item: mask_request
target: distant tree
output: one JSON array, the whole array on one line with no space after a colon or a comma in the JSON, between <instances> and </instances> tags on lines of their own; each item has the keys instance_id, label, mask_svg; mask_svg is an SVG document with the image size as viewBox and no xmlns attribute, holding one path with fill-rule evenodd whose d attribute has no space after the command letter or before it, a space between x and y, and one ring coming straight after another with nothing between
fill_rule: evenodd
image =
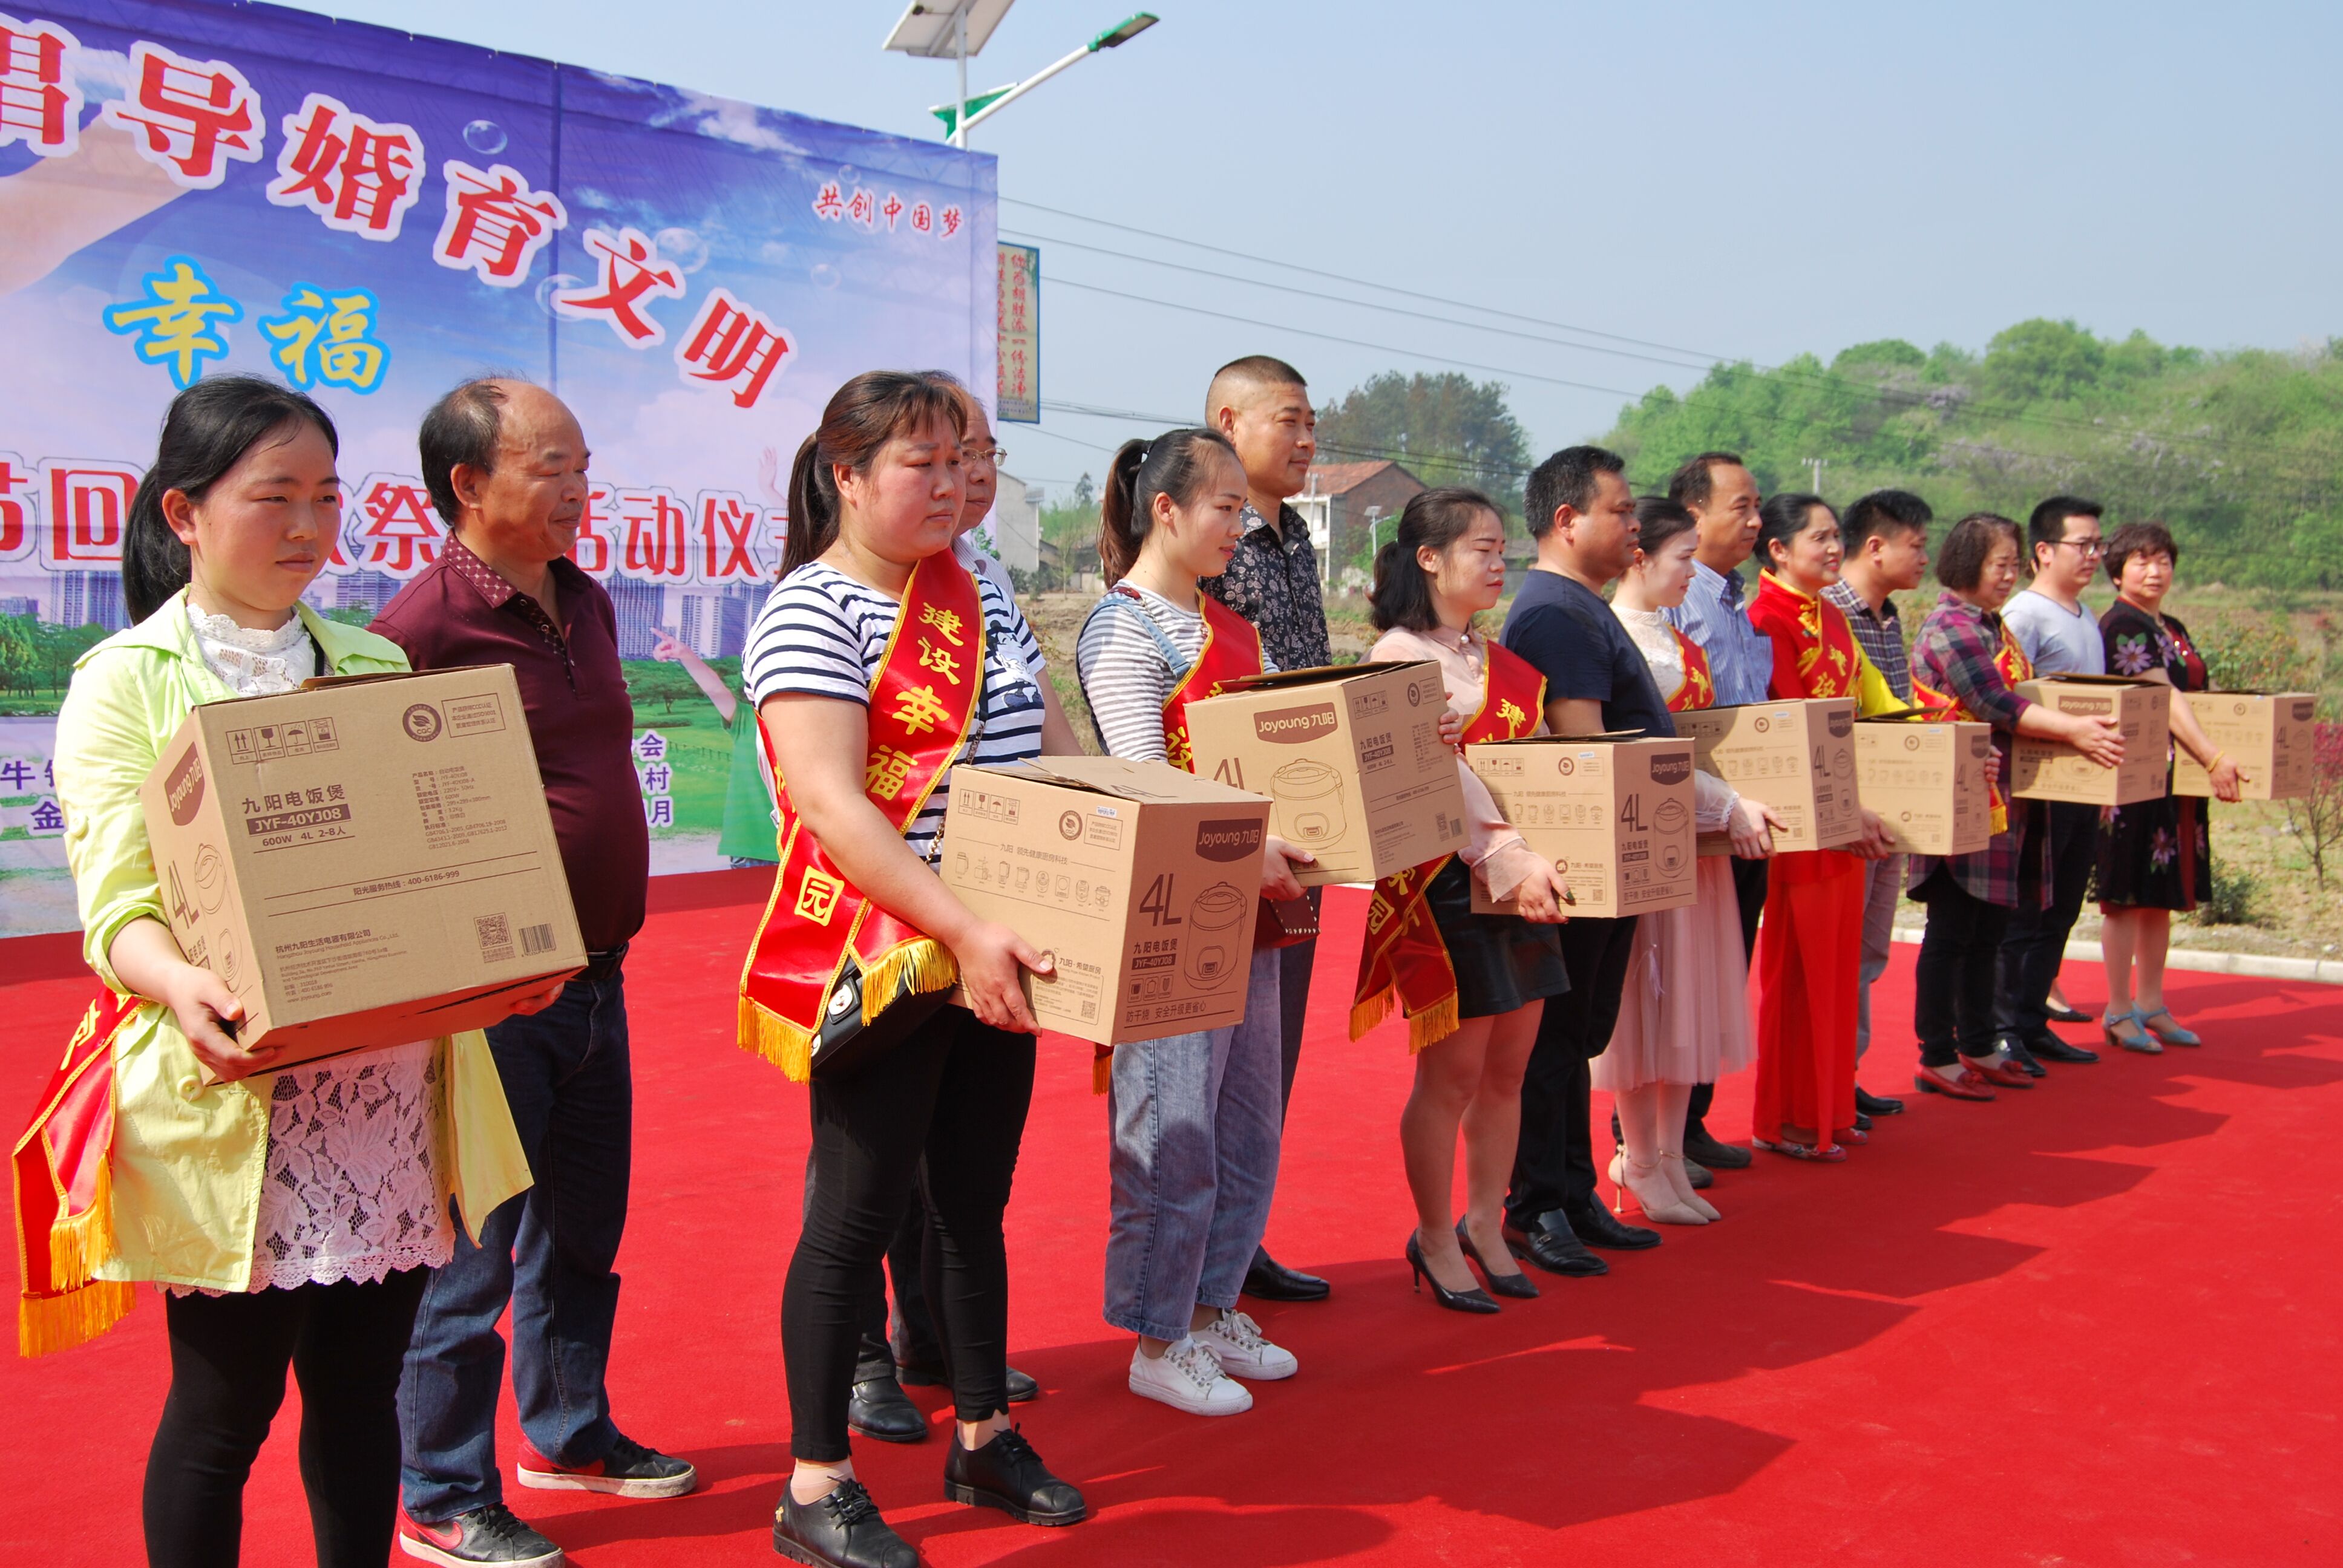
<instances>
[{"instance_id":1,"label":"distant tree","mask_svg":"<svg viewBox=\"0 0 2343 1568\"><path fill-rule=\"evenodd\" d=\"M1501 381L1476 382L1460 373L1403 375L1388 371L1347 392L1318 415L1319 456L1322 462L1353 462L1386 458L1398 461L1429 485L1470 485L1488 492L1517 515L1524 480L1535 459L1527 437L1507 406L1507 388Z\"/></svg>"},{"instance_id":2,"label":"distant tree","mask_svg":"<svg viewBox=\"0 0 2343 1568\"><path fill-rule=\"evenodd\" d=\"M1086 471L1080 476L1073 487L1072 494L1072 506L1078 509L1087 509L1094 505L1096 498L1096 490L1091 475Z\"/></svg>"}]
</instances>

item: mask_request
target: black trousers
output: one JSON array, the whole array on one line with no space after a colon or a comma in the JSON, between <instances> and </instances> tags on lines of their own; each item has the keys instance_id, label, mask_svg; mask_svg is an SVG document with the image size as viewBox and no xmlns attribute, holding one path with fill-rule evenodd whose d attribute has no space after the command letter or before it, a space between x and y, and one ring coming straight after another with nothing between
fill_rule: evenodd
<instances>
[{"instance_id":1,"label":"black trousers","mask_svg":"<svg viewBox=\"0 0 2343 1568\"><path fill-rule=\"evenodd\" d=\"M1313 939L1280 950L1281 972L1281 1071L1282 1110L1290 1105L1305 1024L1311 981L1314 970L1317 940ZM1322 912L1322 889L1312 887L1304 891L1313 913Z\"/></svg>"},{"instance_id":2,"label":"black trousers","mask_svg":"<svg viewBox=\"0 0 2343 1568\"><path fill-rule=\"evenodd\" d=\"M381 1568L390 1553L398 1502L400 1451L397 1395L407 1343L429 1271L415 1268L392 1273L379 1282L346 1282L226 1295L166 1296L165 1308L172 1380L151 1447L142 1496L148 1563L156 1568L218 1568L239 1561L245 1483L283 1400L288 1362L303 1392L298 1462L310 1509L316 1557L320 1568Z\"/></svg>"},{"instance_id":3,"label":"black trousers","mask_svg":"<svg viewBox=\"0 0 2343 1568\"><path fill-rule=\"evenodd\" d=\"M1750 960L1768 889L1768 860L1735 859L1731 861L1735 897L1745 944L1745 962ZM1688 1101L1686 1131L1704 1131L1704 1118L1714 1101L1715 1084L1695 1085Z\"/></svg>"},{"instance_id":4,"label":"black trousers","mask_svg":"<svg viewBox=\"0 0 2343 1568\"><path fill-rule=\"evenodd\" d=\"M1915 1027L1924 1067L1952 1068L1960 1054L1981 1059L1995 1053L1996 974L2013 910L1976 898L1940 867L1912 894L1927 908L1925 933L1916 962Z\"/></svg>"},{"instance_id":5,"label":"black trousers","mask_svg":"<svg viewBox=\"0 0 2343 1568\"><path fill-rule=\"evenodd\" d=\"M1995 1023L1999 1030L2029 1039L2047 1030L2046 1000L2060 970L2065 948L2080 911L2096 863L2099 825L2099 807L2063 802L2046 802L2046 828L2050 841L2051 900L2047 909L2034 910L2024 897L2011 915L2000 945Z\"/></svg>"},{"instance_id":6,"label":"black trousers","mask_svg":"<svg viewBox=\"0 0 2343 1568\"><path fill-rule=\"evenodd\" d=\"M927 1301L923 1258L928 1221L926 1207L916 1191L885 1254L887 1290L860 1335L856 1382L882 1373L893 1376L897 1362L926 1367L944 1364L942 1349ZM800 1223L811 1213L819 1178L814 1152L809 1148ZM890 1297L893 1307L892 1333L890 1337Z\"/></svg>"},{"instance_id":7,"label":"black trousers","mask_svg":"<svg viewBox=\"0 0 2343 1568\"><path fill-rule=\"evenodd\" d=\"M815 1186L785 1286L782 1323L796 1459L834 1463L850 1456L846 1415L864 1332L884 1309L881 1261L902 1231L916 1194L929 1219L921 1226L922 1275L935 1286L931 1304L946 1351L959 1419L977 1422L1006 1409L1007 1268L1001 1226L1033 1085L1035 1037L987 1028L964 1009L947 1006L923 1029L857 1072L810 1085Z\"/></svg>"},{"instance_id":8,"label":"black trousers","mask_svg":"<svg viewBox=\"0 0 2343 1568\"><path fill-rule=\"evenodd\" d=\"M1527 1229L1547 1211L1582 1210L1595 1201L1595 1174L1593 1156L1588 1062L1606 1048L1616 1020L1637 920L1581 917L1558 927L1570 990L1546 1001L1522 1086L1521 1131L1505 1211L1511 1223Z\"/></svg>"}]
</instances>

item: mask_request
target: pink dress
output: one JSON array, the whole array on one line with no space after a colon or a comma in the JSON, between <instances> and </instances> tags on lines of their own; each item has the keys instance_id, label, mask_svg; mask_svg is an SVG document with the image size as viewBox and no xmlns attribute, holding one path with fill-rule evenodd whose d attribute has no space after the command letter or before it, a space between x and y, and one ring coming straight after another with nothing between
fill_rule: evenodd
<instances>
[{"instance_id":1,"label":"pink dress","mask_svg":"<svg viewBox=\"0 0 2343 1568\"><path fill-rule=\"evenodd\" d=\"M1746 1068L1752 1057L1746 995L1747 969L1729 856L1706 856L1698 859L1696 904L1641 917L1616 1021L1607 1049L1589 1065L1594 1087L1614 1092L1655 1083L1715 1083L1722 1074ZM1614 608L1650 664L1656 684L1673 708L1684 707L1685 670L1673 632L1656 613ZM1729 786L1706 773L1695 773L1695 821L1701 831L1722 831L1739 797Z\"/></svg>"}]
</instances>

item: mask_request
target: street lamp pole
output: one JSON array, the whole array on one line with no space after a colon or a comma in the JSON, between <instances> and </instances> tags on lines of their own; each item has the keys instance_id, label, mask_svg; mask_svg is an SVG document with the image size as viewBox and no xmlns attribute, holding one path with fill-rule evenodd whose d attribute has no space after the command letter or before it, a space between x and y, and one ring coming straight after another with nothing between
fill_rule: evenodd
<instances>
[{"instance_id":1,"label":"street lamp pole","mask_svg":"<svg viewBox=\"0 0 2343 1568\"><path fill-rule=\"evenodd\" d=\"M955 62L958 93L952 103L930 109L945 124L949 145L965 149L972 126L1091 54L1122 45L1160 20L1153 14L1138 13L1096 35L1084 45L1026 80L970 96L968 81L968 59L980 52L1014 0L912 0L882 46L887 50L930 58L950 58Z\"/></svg>"}]
</instances>

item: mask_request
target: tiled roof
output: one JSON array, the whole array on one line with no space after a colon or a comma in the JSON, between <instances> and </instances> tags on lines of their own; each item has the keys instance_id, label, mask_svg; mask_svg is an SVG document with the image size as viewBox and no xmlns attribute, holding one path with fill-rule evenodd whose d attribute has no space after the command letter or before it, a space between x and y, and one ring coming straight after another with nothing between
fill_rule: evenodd
<instances>
[{"instance_id":1,"label":"tiled roof","mask_svg":"<svg viewBox=\"0 0 2343 1568\"><path fill-rule=\"evenodd\" d=\"M1341 496L1392 468L1421 487L1422 481L1392 460L1350 463L1314 465L1309 469L1309 479L1315 483L1304 487L1322 496Z\"/></svg>"}]
</instances>

